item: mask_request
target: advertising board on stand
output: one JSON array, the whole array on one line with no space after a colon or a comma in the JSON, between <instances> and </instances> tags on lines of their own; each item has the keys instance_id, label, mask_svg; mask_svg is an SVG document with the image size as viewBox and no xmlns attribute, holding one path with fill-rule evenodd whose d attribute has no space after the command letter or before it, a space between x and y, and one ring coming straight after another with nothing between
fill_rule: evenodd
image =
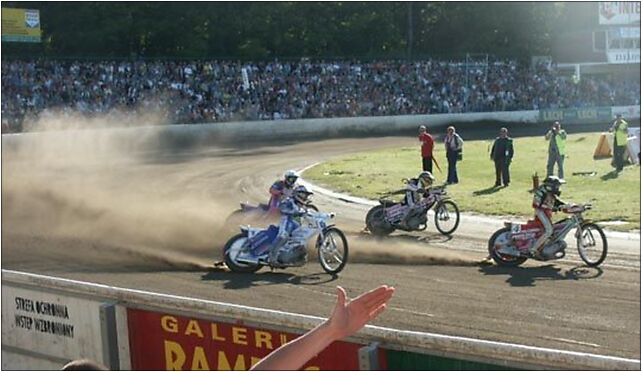
<instances>
[{"instance_id":1,"label":"advertising board on stand","mask_svg":"<svg viewBox=\"0 0 642 372\"><path fill-rule=\"evenodd\" d=\"M607 57L607 62L617 64L628 63L640 63L640 49L632 49L628 50L611 50L606 53Z\"/></svg>"},{"instance_id":2,"label":"advertising board on stand","mask_svg":"<svg viewBox=\"0 0 642 372\"><path fill-rule=\"evenodd\" d=\"M599 2L599 25L605 25L632 24L640 21L641 5L639 1L613 1L609 2Z\"/></svg>"},{"instance_id":3,"label":"advertising board on stand","mask_svg":"<svg viewBox=\"0 0 642 372\"><path fill-rule=\"evenodd\" d=\"M22 369L26 366L34 366L34 361L39 361L38 366L44 369L60 369L64 363L72 359L87 358L103 362L103 342L100 324L100 310L101 302L76 298L40 291L9 286L2 284L2 369Z\"/></svg>"},{"instance_id":4,"label":"advertising board on stand","mask_svg":"<svg viewBox=\"0 0 642 372\"><path fill-rule=\"evenodd\" d=\"M1 13L2 29L1 34L2 42L40 42L41 40L40 15L39 10L27 9L3 8Z\"/></svg>"},{"instance_id":5,"label":"advertising board on stand","mask_svg":"<svg viewBox=\"0 0 642 372\"><path fill-rule=\"evenodd\" d=\"M625 120L634 119L640 119L642 115L641 114L641 108L638 104L637 106L616 106L612 107L612 116L613 118L618 114L622 115Z\"/></svg>"},{"instance_id":6,"label":"advertising board on stand","mask_svg":"<svg viewBox=\"0 0 642 372\"><path fill-rule=\"evenodd\" d=\"M299 336L295 334L281 331L276 331L248 326L241 321L230 323L200 319L164 313L128 308L127 312L132 369L137 370L246 370L275 349ZM332 344L304 366L303 370L359 370L359 350L364 346L355 343L340 341ZM385 350L378 351L380 369L386 370Z\"/></svg>"},{"instance_id":7,"label":"advertising board on stand","mask_svg":"<svg viewBox=\"0 0 642 372\"><path fill-rule=\"evenodd\" d=\"M540 122L548 122L559 121L563 124L575 124L598 123L602 122L607 123L612 119L611 107L591 107L589 108L576 108L540 110Z\"/></svg>"}]
</instances>

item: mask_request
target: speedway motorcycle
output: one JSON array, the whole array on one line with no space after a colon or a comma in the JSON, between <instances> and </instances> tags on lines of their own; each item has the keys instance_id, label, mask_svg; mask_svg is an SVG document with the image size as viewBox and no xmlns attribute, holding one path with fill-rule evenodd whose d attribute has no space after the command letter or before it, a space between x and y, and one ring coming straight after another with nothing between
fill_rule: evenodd
<instances>
[{"instance_id":1,"label":"speedway motorcycle","mask_svg":"<svg viewBox=\"0 0 642 372\"><path fill-rule=\"evenodd\" d=\"M271 225L266 229L252 228L248 226L241 226L241 232L228 240L224 247L224 261L230 270L236 272L252 273L267 265L273 268L282 268L303 266L308 262L307 248L307 242L315 236L317 237L315 246L320 264L324 271L330 274L336 274L343 270L348 260L348 244L344 233L329 221L335 217L335 213L325 213L309 210L301 218L300 227L293 231L287 243L279 249L276 262L268 262L269 250L276 238L279 230L278 226Z\"/></svg>"},{"instance_id":2,"label":"speedway motorcycle","mask_svg":"<svg viewBox=\"0 0 642 372\"><path fill-rule=\"evenodd\" d=\"M582 205L572 205L562 208L563 212L570 214L570 216L554 224L554 232L548 243L541 249L541 253L534 257L528 251L543 233L543 227L539 221L531 220L524 224L505 222L505 227L495 232L491 237L488 244L489 255L498 265L507 266L518 266L530 258L540 261L556 260L565 257L567 245L565 238L569 232L575 229L574 235L580 257L588 266L595 267L600 265L607 256L607 241L603 230L596 224L584 219L583 213L593 207L589 204Z\"/></svg>"},{"instance_id":3,"label":"speedway motorcycle","mask_svg":"<svg viewBox=\"0 0 642 372\"><path fill-rule=\"evenodd\" d=\"M366 214L366 227L374 236L385 236L390 234L396 230L413 231L422 231L427 228L428 216L428 211L433 208L435 225L438 231L444 235L450 235L457 229L460 219L459 209L455 203L447 194L446 185L435 186L426 191L423 199L418 203L420 207L412 211L410 207L404 203L392 201L384 198L379 200L380 205L374 207ZM388 196L392 195L405 193L405 190L399 190L388 194ZM412 216L405 216L411 212ZM403 224L404 219L406 220L406 224Z\"/></svg>"}]
</instances>

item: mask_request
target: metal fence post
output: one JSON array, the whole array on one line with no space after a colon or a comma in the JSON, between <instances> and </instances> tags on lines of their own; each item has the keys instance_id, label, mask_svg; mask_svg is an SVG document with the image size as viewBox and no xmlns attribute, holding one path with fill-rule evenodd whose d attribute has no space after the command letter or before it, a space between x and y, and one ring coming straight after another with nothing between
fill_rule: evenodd
<instances>
[{"instance_id":1,"label":"metal fence post","mask_svg":"<svg viewBox=\"0 0 642 372\"><path fill-rule=\"evenodd\" d=\"M360 348L358 352L359 360L359 370L380 370L379 362L378 357L378 350L379 342L373 342L366 346Z\"/></svg>"}]
</instances>

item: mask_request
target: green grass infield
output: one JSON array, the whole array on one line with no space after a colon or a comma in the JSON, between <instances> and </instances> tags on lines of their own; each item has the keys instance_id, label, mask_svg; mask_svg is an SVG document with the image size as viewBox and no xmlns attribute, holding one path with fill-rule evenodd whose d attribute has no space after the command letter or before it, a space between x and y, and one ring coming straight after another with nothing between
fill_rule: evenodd
<instances>
[{"instance_id":1,"label":"green grass infield","mask_svg":"<svg viewBox=\"0 0 642 372\"><path fill-rule=\"evenodd\" d=\"M465 141L462 161L458 163L459 184L449 186L449 192L462 211L499 216L516 216L529 219L533 214L531 203L532 175L537 173L542 181L546 174L547 142L541 137L514 138L515 155L510 168L511 184L506 188L493 188L495 180L494 164L490 159L489 153L493 140ZM599 139L600 133L569 134L567 142L567 154L565 162L565 179L567 184L563 186L561 198L568 202L582 203L591 202L594 209L586 213L586 218L603 222L608 229L621 231L640 230L640 167L633 165L627 166L619 175L612 171L611 159L593 160L593 154ZM336 191L376 200L383 193L403 188L402 178L415 177L421 170L420 145L414 147L390 148L372 152L357 153L334 159L311 168L303 176L310 181ZM436 141L435 156L443 172L433 168L437 183L444 183L447 173L447 163L443 144Z\"/></svg>"}]
</instances>

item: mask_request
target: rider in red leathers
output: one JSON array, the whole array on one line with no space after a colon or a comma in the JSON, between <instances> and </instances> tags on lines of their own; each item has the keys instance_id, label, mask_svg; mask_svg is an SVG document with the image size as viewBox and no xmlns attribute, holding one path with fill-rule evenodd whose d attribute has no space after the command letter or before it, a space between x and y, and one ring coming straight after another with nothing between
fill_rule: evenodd
<instances>
[{"instance_id":1,"label":"rider in red leathers","mask_svg":"<svg viewBox=\"0 0 642 372\"><path fill-rule=\"evenodd\" d=\"M289 197L296 186L296 182L299 176L294 170L289 170L285 172L283 180L278 180L270 187L269 192L270 193L269 210L270 213L278 213L279 209L279 204L285 197Z\"/></svg>"},{"instance_id":2,"label":"rider in red leathers","mask_svg":"<svg viewBox=\"0 0 642 372\"><path fill-rule=\"evenodd\" d=\"M543 226L544 232L533 245L528 252L533 256L539 256L541 250L548 242L553 233L552 214L564 208L563 207L567 204L557 197L561 194L560 186L566 182L555 176L548 176L539 187L535 190L532 205L534 209L537 220L539 220Z\"/></svg>"}]
</instances>

